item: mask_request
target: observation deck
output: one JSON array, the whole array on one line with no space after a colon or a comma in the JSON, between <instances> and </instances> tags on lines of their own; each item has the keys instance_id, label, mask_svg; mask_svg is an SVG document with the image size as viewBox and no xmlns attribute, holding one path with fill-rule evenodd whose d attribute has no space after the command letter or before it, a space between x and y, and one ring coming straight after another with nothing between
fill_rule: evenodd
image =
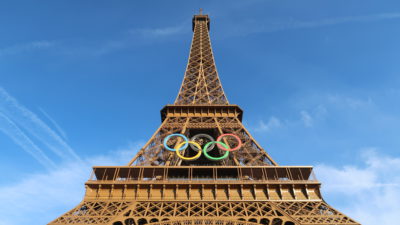
<instances>
[{"instance_id":1,"label":"observation deck","mask_svg":"<svg viewBox=\"0 0 400 225\"><path fill-rule=\"evenodd\" d=\"M94 168L90 179L86 183L87 192L85 198L88 199L118 199L170 201L214 201L221 200L262 201L269 200L274 201L291 200L321 200L321 196L319 192L320 182L315 178L312 166L255 166L251 167L239 166L228 166L224 167L206 166L199 167L189 166L129 166L111 167L99 166Z\"/></svg>"}]
</instances>

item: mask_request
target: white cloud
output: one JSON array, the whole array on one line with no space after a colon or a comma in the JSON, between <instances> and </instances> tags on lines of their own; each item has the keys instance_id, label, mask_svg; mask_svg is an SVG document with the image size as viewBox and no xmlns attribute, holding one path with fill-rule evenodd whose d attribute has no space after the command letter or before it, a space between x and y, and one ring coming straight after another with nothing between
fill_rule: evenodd
<instances>
[{"instance_id":1,"label":"white cloud","mask_svg":"<svg viewBox=\"0 0 400 225\"><path fill-rule=\"evenodd\" d=\"M382 13L380 14L376 14L360 16L354 16L342 17L325 19L317 21L294 21L290 23L286 24L286 26L282 26L282 28L290 29L311 28L340 24L352 22L361 22L376 21L390 19L395 19L400 18L400 13Z\"/></svg>"},{"instance_id":2,"label":"white cloud","mask_svg":"<svg viewBox=\"0 0 400 225\"><path fill-rule=\"evenodd\" d=\"M320 104L319 105L311 107L306 107L309 109L305 110L301 110L300 113L300 122L306 127L312 127L322 120L326 119L326 115L328 114L328 111L326 107ZM297 121L292 121L293 124L297 123L295 122Z\"/></svg>"},{"instance_id":3,"label":"white cloud","mask_svg":"<svg viewBox=\"0 0 400 225\"><path fill-rule=\"evenodd\" d=\"M118 39L120 40L115 40L107 41L103 43L99 46L94 47L96 48L90 48L86 50L91 54L89 55L99 56L107 54L114 51L123 49L128 47L132 44L132 40L122 39ZM81 50L78 51L81 53Z\"/></svg>"},{"instance_id":4,"label":"white cloud","mask_svg":"<svg viewBox=\"0 0 400 225\"><path fill-rule=\"evenodd\" d=\"M174 35L179 34L183 32L188 29L188 28L186 23L182 23L182 24L174 26L165 27L159 28L139 28L131 29L129 32L133 35L141 35L147 37L162 37Z\"/></svg>"},{"instance_id":5,"label":"white cloud","mask_svg":"<svg viewBox=\"0 0 400 225\"><path fill-rule=\"evenodd\" d=\"M398 212L400 212L400 178L400 158L392 157L386 155L378 154L375 149L366 149L361 154L364 164L361 166L349 165L338 168L327 165L319 165L315 167L317 177L322 183L322 189L325 199L330 199L341 205L339 206L332 205L365 225L388 224L398 224Z\"/></svg>"},{"instance_id":6,"label":"white cloud","mask_svg":"<svg viewBox=\"0 0 400 225\"><path fill-rule=\"evenodd\" d=\"M288 119L282 120L274 116L271 116L268 120L268 122L264 122L264 120L260 120L257 125L253 127L249 126L252 131L257 132L268 132L275 128L288 127L298 126L299 125L304 124L305 127L310 127L314 126L315 123L319 121L324 120L328 112L326 108L321 105L319 105L308 111L306 110L301 110L300 113L300 118L298 118L290 120Z\"/></svg>"},{"instance_id":7,"label":"white cloud","mask_svg":"<svg viewBox=\"0 0 400 225\"><path fill-rule=\"evenodd\" d=\"M19 182L12 184L6 184L0 187L0 219L0 225L40 224L46 224L76 206L82 200L85 190L84 183L89 179L92 165L100 165L104 166L111 165L126 165L143 143L139 143L131 144L127 149L122 149L110 152L108 155L100 155L85 159L81 161L71 162L73 161L66 162L57 168L43 173L31 174L21 178Z\"/></svg>"},{"instance_id":8,"label":"white cloud","mask_svg":"<svg viewBox=\"0 0 400 225\"><path fill-rule=\"evenodd\" d=\"M311 127L313 124L313 119L309 113L307 111L303 110L299 113L301 114L301 119L306 127Z\"/></svg>"},{"instance_id":9,"label":"white cloud","mask_svg":"<svg viewBox=\"0 0 400 225\"><path fill-rule=\"evenodd\" d=\"M281 127L282 125L281 121L277 118L273 116L271 116L266 124L263 120L259 121L259 123L257 127L256 127L252 129L256 132L270 131L272 129Z\"/></svg>"},{"instance_id":10,"label":"white cloud","mask_svg":"<svg viewBox=\"0 0 400 225\"><path fill-rule=\"evenodd\" d=\"M161 27L157 28L134 28L124 31L129 35L124 36L114 39L108 40L104 40L95 45L89 44L84 45L86 46L76 46L74 47L70 46L63 49L63 52L70 55L77 56L87 55L92 56L101 56L117 51L129 48L135 47L138 45L143 45L143 42L150 41L148 40L155 41L164 40L165 38L184 33L189 31L187 22L182 24L174 26Z\"/></svg>"},{"instance_id":11,"label":"white cloud","mask_svg":"<svg viewBox=\"0 0 400 225\"><path fill-rule=\"evenodd\" d=\"M26 52L33 51L33 50L46 49L55 46L55 42L53 41L41 40L43 41L35 41L27 43L19 44L7 47L1 48L0 49L0 56L13 55Z\"/></svg>"},{"instance_id":12,"label":"white cloud","mask_svg":"<svg viewBox=\"0 0 400 225\"><path fill-rule=\"evenodd\" d=\"M366 98L367 99L356 98L348 96L341 96L337 94L330 94L326 97L328 102L334 104L338 105L342 105L346 107L350 107L352 109L358 109L372 106L375 104L374 103L370 97Z\"/></svg>"},{"instance_id":13,"label":"white cloud","mask_svg":"<svg viewBox=\"0 0 400 225\"><path fill-rule=\"evenodd\" d=\"M241 35L246 34L268 32L266 33L275 32L288 30L305 29L309 29L321 27L331 26L341 24L352 23L356 23L385 20L396 19L400 19L400 13L394 12L396 13L383 13L366 15L356 16L350 16L331 18L317 20L311 21L302 21L293 19L285 20L281 19L281 20L272 21L248 20L244 21L244 24L243 24L230 29L236 32L234 34L240 33ZM239 31L236 29L242 29Z\"/></svg>"}]
</instances>

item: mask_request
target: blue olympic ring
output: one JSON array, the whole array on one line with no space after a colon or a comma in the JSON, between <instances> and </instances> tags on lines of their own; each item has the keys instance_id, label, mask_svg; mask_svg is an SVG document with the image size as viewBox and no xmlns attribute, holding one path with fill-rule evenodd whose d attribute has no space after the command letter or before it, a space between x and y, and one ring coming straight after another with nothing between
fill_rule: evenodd
<instances>
[{"instance_id":1,"label":"blue olympic ring","mask_svg":"<svg viewBox=\"0 0 400 225\"><path fill-rule=\"evenodd\" d=\"M185 143L182 147L177 150L180 151L181 151L187 148L189 144L189 140L188 139L185 135L181 134L171 134L169 135L165 138L163 143L166 149L170 151L176 151L175 149L171 148L167 145L167 141L172 137L174 136L178 136L183 138Z\"/></svg>"}]
</instances>

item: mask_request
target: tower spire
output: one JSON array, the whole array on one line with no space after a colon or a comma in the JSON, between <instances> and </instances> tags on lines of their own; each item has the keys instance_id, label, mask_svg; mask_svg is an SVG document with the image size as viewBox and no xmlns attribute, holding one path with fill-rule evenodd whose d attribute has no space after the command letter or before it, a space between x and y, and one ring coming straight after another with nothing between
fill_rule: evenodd
<instances>
[{"instance_id":1,"label":"tower spire","mask_svg":"<svg viewBox=\"0 0 400 225\"><path fill-rule=\"evenodd\" d=\"M209 35L210 21L208 15L202 15L202 9L200 9L199 15L195 15L192 20L193 28L193 35L189 58L181 87L177 97L175 101L175 105L206 104L214 104L225 105L229 104L221 84L216 67L215 63Z\"/></svg>"}]
</instances>

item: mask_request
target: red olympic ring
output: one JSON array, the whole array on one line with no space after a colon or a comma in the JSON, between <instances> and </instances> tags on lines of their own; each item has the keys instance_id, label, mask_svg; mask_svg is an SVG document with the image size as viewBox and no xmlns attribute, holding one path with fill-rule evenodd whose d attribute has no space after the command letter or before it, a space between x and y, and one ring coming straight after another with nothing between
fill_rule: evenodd
<instances>
[{"instance_id":1,"label":"red olympic ring","mask_svg":"<svg viewBox=\"0 0 400 225\"><path fill-rule=\"evenodd\" d=\"M238 141L238 145L234 148L228 149L223 147L221 144L217 143L217 147L222 150L229 151L235 151L241 148L242 144L242 142L240 138L236 135L231 133L226 133L228 134L223 134L218 137L217 140L219 142L221 141L222 137L228 136L232 136L233 137Z\"/></svg>"}]
</instances>

